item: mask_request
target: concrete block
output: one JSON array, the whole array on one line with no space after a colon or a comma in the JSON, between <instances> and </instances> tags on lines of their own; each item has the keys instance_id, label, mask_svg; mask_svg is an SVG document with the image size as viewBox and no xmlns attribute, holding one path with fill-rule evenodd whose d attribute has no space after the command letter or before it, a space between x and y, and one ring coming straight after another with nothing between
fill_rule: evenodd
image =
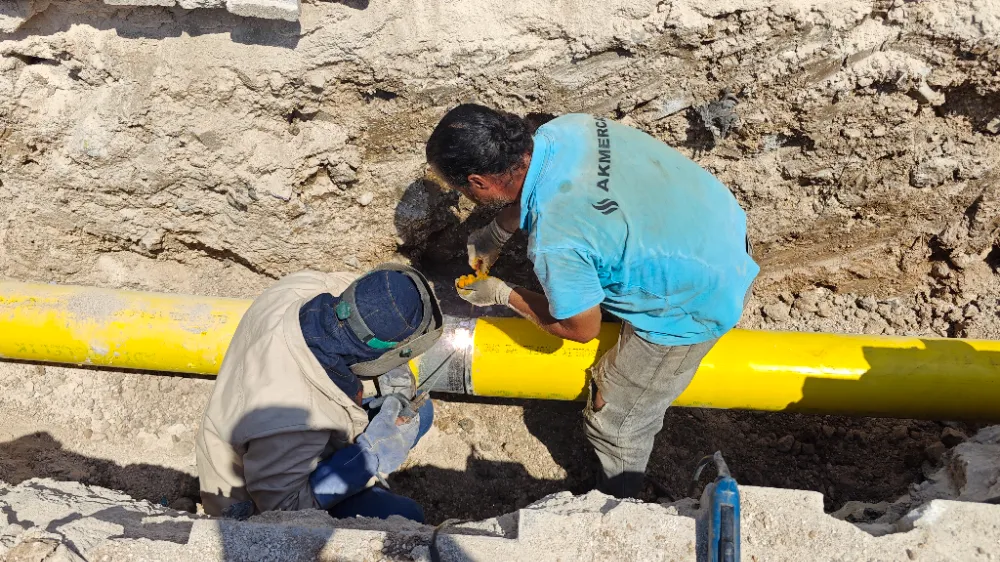
<instances>
[{"instance_id":1,"label":"concrete block","mask_svg":"<svg viewBox=\"0 0 1000 562\"><path fill-rule=\"evenodd\" d=\"M576 497L567 492L551 495L517 512L486 520L443 528L435 535L433 527L397 518L385 521L359 518L334 520L323 511L269 512L242 522L194 515L135 500L119 492L73 483L36 478L11 487L0 482L0 559L30 553L36 560L69 544L87 560L142 560L146 562L249 560L325 561L440 560L444 562L510 560L550 561L565 560L696 560L696 524L691 516L694 500L688 499L668 506L612 498L595 492ZM908 514L895 525L870 526L872 533L823 513L822 495L814 492L741 486L743 559L777 561L828 560L860 562L875 560L988 560L1000 542L1000 506L937 499Z\"/></svg>"},{"instance_id":2,"label":"concrete block","mask_svg":"<svg viewBox=\"0 0 1000 562\"><path fill-rule=\"evenodd\" d=\"M288 21L298 21L300 14L300 0L226 0L227 9L232 13L241 16L271 19L282 19Z\"/></svg>"}]
</instances>

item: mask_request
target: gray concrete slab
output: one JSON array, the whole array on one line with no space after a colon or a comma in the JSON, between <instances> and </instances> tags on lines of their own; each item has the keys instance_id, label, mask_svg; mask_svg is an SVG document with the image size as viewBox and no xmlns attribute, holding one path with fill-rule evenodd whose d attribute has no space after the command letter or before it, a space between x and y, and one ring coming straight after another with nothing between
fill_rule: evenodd
<instances>
[{"instance_id":1,"label":"gray concrete slab","mask_svg":"<svg viewBox=\"0 0 1000 562\"><path fill-rule=\"evenodd\" d=\"M13 487L0 484L0 558L7 560L141 560L145 561L214 560L416 560L466 561L529 560L536 562L563 560L697 560L693 499L671 505L649 504L619 500L594 492L578 497L566 492L550 496L518 512L482 521L435 528L399 519L384 521L364 519L334 520L323 512L267 513L242 523L174 511L106 489L37 478ZM923 561L995 561L1000 550L1000 506L937 499L915 510L892 526L889 534L875 537L854 525L824 514L821 494L806 491L742 487L743 560Z\"/></svg>"},{"instance_id":2,"label":"gray concrete slab","mask_svg":"<svg viewBox=\"0 0 1000 562\"><path fill-rule=\"evenodd\" d=\"M300 13L300 0L226 0L227 9L232 13L242 16L272 19L281 19L289 21L298 21Z\"/></svg>"}]
</instances>

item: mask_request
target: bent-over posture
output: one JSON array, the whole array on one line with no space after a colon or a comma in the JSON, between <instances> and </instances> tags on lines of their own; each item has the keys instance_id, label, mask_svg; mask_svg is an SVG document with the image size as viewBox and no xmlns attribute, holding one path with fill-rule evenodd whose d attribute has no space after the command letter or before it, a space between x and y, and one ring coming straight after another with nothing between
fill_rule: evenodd
<instances>
[{"instance_id":1,"label":"bent-over posture","mask_svg":"<svg viewBox=\"0 0 1000 562\"><path fill-rule=\"evenodd\" d=\"M666 409L688 385L700 363L717 339L738 323L749 288L759 270L749 254L745 214L729 190L711 174L669 146L640 131L601 117L581 114L562 115L533 131L528 120L468 103L451 110L436 127L427 144L426 154L432 175L479 204L503 208L488 226L471 234L468 244L470 266L481 272L487 272L514 231L522 228L528 236L528 253L544 295L489 277L458 291L464 299L477 306L506 305L557 337L583 342L596 338L601 327L602 309L623 321L618 343L594 366L590 398L585 411L586 431L601 464L600 490L618 496L638 496L655 436L661 430Z\"/></svg>"}]
</instances>

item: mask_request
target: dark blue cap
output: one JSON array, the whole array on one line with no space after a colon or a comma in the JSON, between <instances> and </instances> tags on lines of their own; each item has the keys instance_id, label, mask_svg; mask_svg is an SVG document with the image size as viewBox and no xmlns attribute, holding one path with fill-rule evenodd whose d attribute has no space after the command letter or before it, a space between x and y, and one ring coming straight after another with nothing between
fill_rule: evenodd
<instances>
[{"instance_id":1,"label":"dark blue cap","mask_svg":"<svg viewBox=\"0 0 1000 562\"><path fill-rule=\"evenodd\" d=\"M354 364L379 358L386 350L371 347L362 342L349 327L345 319L338 318L337 306L342 300L328 293L322 293L304 304L299 312L300 325L306 344L333 382L347 395L353 399L361 389L361 382L349 367ZM357 312L378 339L389 342L399 342L412 335L418 329L423 317L423 305L417 285L406 275L397 271L379 270L365 275L357 281L354 294Z\"/></svg>"},{"instance_id":2,"label":"dark blue cap","mask_svg":"<svg viewBox=\"0 0 1000 562\"><path fill-rule=\"evenodd\" d=\"M375 337L386 342L399 342L413 335L419 327L423 318L423 305L418 287L412 279L399 271L379 270L370 273L358 280L354 293L358 313Z\"/></svg>"}]
</instances>

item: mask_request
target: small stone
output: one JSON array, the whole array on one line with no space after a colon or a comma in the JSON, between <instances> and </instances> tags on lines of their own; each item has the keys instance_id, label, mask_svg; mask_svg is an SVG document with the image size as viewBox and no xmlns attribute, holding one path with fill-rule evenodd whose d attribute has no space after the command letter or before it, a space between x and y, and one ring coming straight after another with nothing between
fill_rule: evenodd
<instances>
[{"instance_id":1,"label":"small stone","mask_svg":"<svg viewBox=\"0 0 1000 562\"><path fill-rule=\"evenodd\" d=\"M965 434L958 430L947 426L942 432L940 440L946 447L951 448L961 443L968 438Z\"/></svg>"},{"instance_id":2,"label":"small stone","mask_svg":"<svg viewBox=\"0 0 1000 562\"><path fill-rule=\"evenodd\" d=\"M989 122L985 127L986 131L993 134L1000 134L1000 117L996 117Z\"/></svg>"},{"instance_id":3,"label":"small stone","mask_svg":"<svg viewBox=\"0 0 1000 562\"><path fill-rule=\"evenodd\" d=\"M897 425L893 430L891 435L893 440L900 441L909 438L909 429L904 425Z\"/></svg>"},{"instance_id":4,"label":"small stone","mask_svg":"<svg viewBox=\"0 0 1000 562\"><path fill-rule=\"evenodd\" d=\"M860 130L852 128L846 128L842 130L843 136L850 139L856 139L860 138L864 135Z\"/></svg>"},{"instance_id":5,"label":"small stone","mask_svg":"<svg viewBox=\"0 0 1000 562\"><path fill-rule=\"evenodd\" d=\"M937 157L920 163L910 171L910 184L914 187L919 188L936 187L952 179L959 166L958 162L949 158Z\"/></svg>"},{"instance_id":6,"label":"small stone","mask_svg":"<svg viewBox=\"0 0 1000 562\"><path fill-rule=\"evenodd\" d=\"M964 318L973 318L977 316L981 312L979 308L974 304L970 303L964 308L963 312Z\"/></svg>"},{"instance_id":7,"label":"small stone","mask_svg":"<svg viewBox=\"0 0 1000 562\"><path fill-rule=\"evenodd\" d=\"M800 452L804 455L815 455L815 445L811 444L803 444Z\"/></svg>"},{"instance_id":8,"label":"small stone","mask_svg":"<svg viewBox=\"0 0 1000 562\"><path fill-rule=\"evenodd\" d=\"M787 322L790 318L790 307L784 303L773 303L763 307L762 312L767 318L774 322Z\"/></svg>"},{"instance_id":9,"label":"small stone","mask_svg":"<svg viewBox=\"0 0 1000 562\"><path fill-rule=\"evenodd\" d=\"M362 206L367 206L373 202L374 196L373 192L365 192L360 195L357 199L358 204Z\"/></svg>"},{"instance_id":10,"label":"small stone","mask_svg":"<svg viewBox=\"0 0 1000 562\"><path fill-rule=\"evenodd\" d=\"M316 91L321 91L324 89L326 82L325 76L319 72L311 72L306 75L305 81L308 86L312 89Z\"/></svg>"},{"instance_id":11,"label":"small stone","mask_svg":"<svg viewBox=\"0 0 1000 562\"><path fill-rule=\"evenodd\" d=\"M917 99L923 103L935 106L939 106L945 103L946 99L945 95L939 92L934 91L926 82L921 82L914 90Z\"/></svg>"},{"instance_id":12,"label":"small stone","mask_svg":"<svg viewBox=\"0 0 1000 562\"><path fill-rule=\"evenodd\" d=\"M816 313L819 316L823 318L828 318L832 316L834 312L833 306L828 302L823 302L818 303Z\"/></svg>"},{"instance_id":13,"label":"small stone","mask_svg":"<svg viewBox=\"0 0 1000 562\"><path fill-rule=\"evenodd\" d=\"M944 444L940 442L936 442L925 448L924 453L927 459L934 463L939 463L942 459L947 449Z\"/></svg>"},{"instance_id":14,"label":"small stone","mask_svg":"<svg viewBox=\"0 0 1000 562\"><path fill-rule=\"evenodd\" d=\"M858 299L857 304L859 308L868 312L874 312L878 304L877 300L871 296L866 296Z\"/></svg>"},{"instance_id":15,"label":"small stone","mask_svg":"<svg viewBox=\"0 0 1000 562\"><path fill-rule=\"evenodd\" d=\"M960 321L965 318L964 313L957 308L955 308L948 311L945 315L945 319L950 322L955 323Z\"/></svg>"},{"instance_id":16,"label":"small stone","mask_svg":"<svg viewBox=\"0 0 1000 562\"><path fill-rule=\"evenodd\" d=\"M936 262L932 265L931 272L931 276L940 279L946 279L950 277L951 273L949 268L947 264L943 262Z\"/></svg>"},{"instance_id":17,"label":"small stone","mask_svg":"<svg viewBox=\"0 0 1000 562\"><path fill-rule=\"evenodd\" d=\"M818 300L815 294L811 293L806 293L796 299L793 305L793 310L797 310L803 313L815 313L817 310Z\"/></svg>"},{"instance_id":18,"label":"small stone","mask_svg":"<svg viewBox=\"0 0 1000 562\"><path fill-rule=\"evenodd\" d=\"M836 430L837 429L832 426L824 424L821 429L822 429L823 434L827 437L832 437L836 431Z\"/></svg>"},{"instance_id":19,"label":"small stone","mask_svg":"<svg viewBox=\"0 0 1000 562\"><path fill-rule=\"evenodd\" d=\"M443 432L448 435L453 435L455 432L455 423L449 418L435 418L434 424L437 428Z\"/></svg>"},{"instance_id":20,"label":"small stone","mask_svg":"<svg viewBox=\"0 0 1000 562\"><path fill-rule=\"evenodd\" d=\"M462 418L458 423L459 427L463 430L467 432L471 432L474 427L474 421L468 418Z\"/></svg>"},{"instance_id":21,"label":"small stone","mask_svg":"<svg viewBox=\"0 0 1000 562\"><path fill-rule=\"evenodd\" d=\"M138 246L148 253L160 252L163 248L163 241L165 233L161 230L155 229L149 229L146 232L138 242Z\"/></svg>"},{"instance_id":22,"label":"small stone","mask_svg":"<svg viewBox=\"0 0 1000 562\"><path fill-rule=\"evenodd\" d=\"M776 445L778 450L782 452L789 452L792 448L795 443L795 438L791 435L786 435L778 440Z\"/></svg>"},{"instance_id":23,"label":"small stone","mask_svg":"<svg viewBox=\"0 0 1000 562\"><path fill-rule=\"evenodd\" d=\"M349 256L344 259L344 264L349 267L355 269L359 269L361 266L359 259L355 256Z\"/></svg>"},{"instance_id":24,"label":"small stone","mask_svg":"<svg viewBox=\"0 0 1000 562\"><path fill-rule=\"evenodd\" d=\"M880 138L886 136L887 132L886 127L882 126L876 126L872 131L872 136L876 138Z\"/></svg>"}]
</instances>

